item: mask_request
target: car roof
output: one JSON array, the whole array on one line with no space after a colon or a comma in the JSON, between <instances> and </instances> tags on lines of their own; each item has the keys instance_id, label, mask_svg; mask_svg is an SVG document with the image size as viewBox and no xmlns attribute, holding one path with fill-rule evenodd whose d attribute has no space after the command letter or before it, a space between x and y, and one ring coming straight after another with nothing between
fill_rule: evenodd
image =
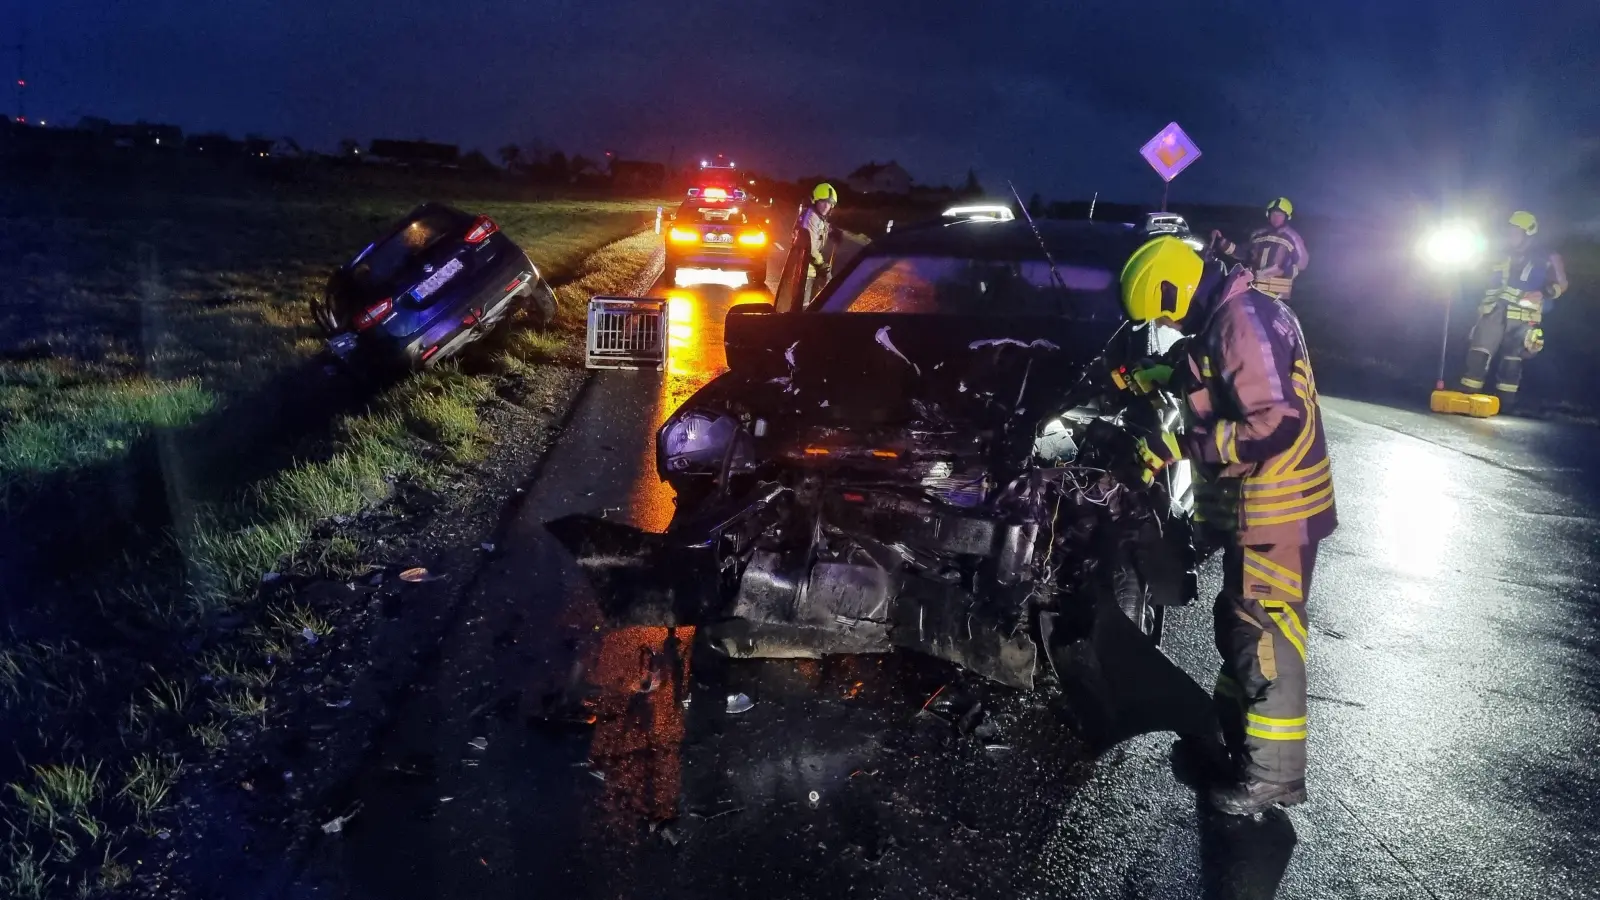
<instances>
[{"instance_id":1,"label":"car roof","mask_svg":"<svg viewBox=\"0 0 1600 900\"><path fill-rule=\"evenodd\" d=\"M1037 236L1028 222L1020 219L1008 222L986 221L965 221L911 226L874 239L862 252L862 256L882 255L895 256L920 255L1012 260L1044 260L1040 240L1057 262L1120 267L1138 246L1149 238L1142 229L1125 223L1047 220L1036 220Z\"/></svg>"}]
</instances>

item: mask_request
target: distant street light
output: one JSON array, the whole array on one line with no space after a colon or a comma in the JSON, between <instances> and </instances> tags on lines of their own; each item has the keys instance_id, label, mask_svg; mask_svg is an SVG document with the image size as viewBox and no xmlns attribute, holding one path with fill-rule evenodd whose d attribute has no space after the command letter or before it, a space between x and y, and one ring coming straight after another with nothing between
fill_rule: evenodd
<instances>
[{"instance_id":1,"label":"distant street light","mask_svg":"<svg viewBox=\"0 0 1600 900\"><path fill-rule=\"evenodd\" d=\"M1440 224L1424 235L1417 248L1420 257L1435 272L1442 276L1445 299L1443 331L1435 392L1444 391L1451 309L1456 302L1460 292L1460 275L1478 263L1486 249L1486 242L1477 228L1470 221L1456 220Z\"/></svg>"},{"instance_id":2,"label":"distant street light","mask_svg":"<svg viewBox=\"0 0 1600 900\"><path fill-rule=\"evenodd\" d=\"M1473 266L1485 250L1485 241L1474 226L1468 222L1458 221L1445 223L1435 228L1424 237L1418 247L1419 254L1432 268L1443 273L1459 272Z\"/></svg>"}]
</instances>

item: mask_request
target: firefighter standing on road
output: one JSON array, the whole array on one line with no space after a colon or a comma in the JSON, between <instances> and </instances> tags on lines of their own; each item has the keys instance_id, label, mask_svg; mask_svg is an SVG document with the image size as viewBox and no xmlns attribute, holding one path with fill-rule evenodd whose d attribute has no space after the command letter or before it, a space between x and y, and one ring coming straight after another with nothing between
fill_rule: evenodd
<instances>
[{"instance_id":1,"label":"firefighter standing on road","mask_svg":"<svg viewBox=\"0 0 1600 900\"><path fill-rule=\"evenodd\" d=\"M1537 242L1538 222L1532 213L1520 210L1512 215L1506 225L1509 243L1508 254L1496 264L1479 309L1480 318L1473 329L1462 384L1469 391L1483 390L1496 353L1500 358L1495 387L1505 409L1509 409L1519 388L1524 362L1544 348L1542 317L1548 302L1560 297L1569 289L1563 259Z\"/></svg>"},{"instance_id":2,"label":"firefighter standing on road","mask_svg":"<svg viewBox=\"0 0 1600 900\"><path fill-rule=\"evenodd\" d=\"M1229 782L1212 787L1209 799L1219 811L1238 815L1304 802L1307 718L1306 656L1308 639L1306 607L1318 545L1337 525L1332 482L1314 376L1299 322L1289 307L1251 284L1258 276L1243 267L1211 269L1177 237L1163 236L1146 243L1128 261L1120 278L1125 311L1134 322L1187 321L1189 338L1171 388L1185 396L1188 422L1183 436L1139 445L1142 464L1155 471L1183 455L1196 463L1196 519L1225 538L1225 580L1215 606L1215 638L1223 660L1215 694L1224 737L1237 768Z\"/></svg>"},{"instance_id":3,"label":"firefighter standing on road","mask_svg":"<svg viewBox=\"0 0 1600 900\"><path fill-rule=\"evenodd\" d=\"M838 202L838 193L830 183L820 183L813 190L811 203L805 207L797 224L797 233L809 240L810 259L807 267L808 285L803 302L808 305L810 301L827 283L831 276L831 264L824 253L831 231L827 218Z\"/></svg>"},{"instance_id":4,"label":"firefighter standing on road","mask_svg":"<svg viewBox=\"0 0 1600 900\"><path fill-rule=\"evenodd\" d=\"M1287 302L1291 294L1294 280L1308 266L1309 254L1304 240L1290 224L1294 208L1288 198L1278 197L1267 208L1268 227L1259 229L1251 235L1248 245L1243 248L1227 239L1220 231L1212 231L1212 246L1222 254L1243 264L1255 274L1253 288L1269 296Z\"/></svg>"}]
</instances>

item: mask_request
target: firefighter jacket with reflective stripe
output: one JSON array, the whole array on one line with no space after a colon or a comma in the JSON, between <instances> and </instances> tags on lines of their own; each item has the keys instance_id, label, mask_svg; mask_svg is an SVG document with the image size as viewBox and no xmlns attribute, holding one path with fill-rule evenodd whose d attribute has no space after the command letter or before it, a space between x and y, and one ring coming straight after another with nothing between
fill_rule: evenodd
<instances>
[{"instance_id":1,"label":"firefighter jacket with reflective stripe","mask_svg":"<svg viewBox=\"0 0 1600 900\"><path fill-rule=\"evenodd\" d=\"M800 230L810 237L810 268L807 274L816 275L815 267L827 263L823 251L829 237L830 227L826 219L817 212L814 205L807 205L802 213L799 224Z\"/></svg>"},{"instance_id":2,"label":"firefighter jacket with reflective stripe","mask_svg":"<svg viewBox=\"0 0 1600 900\"><path fill-rule=\"evenodd\" d=\"M1263 228L1253 233L1243 253L1239 245L1226 241L1221 248L1224 254L1241 262L1255 274L1255 288L1279 299L1287 299L1291 294L1293 282L1309 263L1309 254L1305 242L1295 229L1286 223L1281 229Z\"/></svg>"},{"instance_id":3,"label":"firefighter jacket with reflective stripe","mask_svg":"<svg viewBox=\"0 0 1600 900\"><path fill-rule=\"evenodd\" d=\"M1567 290L1568 284L1563 264L1559 256L1531 245L1525 252L1516 256L1503 258L1492 269L1488 286L1480 306L1480 315L1490 313L1498 302L1506 304L1507 319L1539 324L1549 302L1561 296ZM1536 293L1542 296L1536 299L1527 296Z\"/></svg>"},{"instance_id":4,"label":"firefighter jacket with reflective stripe","mask_svg":"<svg viewBox=\"0 0 1600 900\"><path fill-rule=\"evenodd\" d=\"M1251 287L1253 273L1237 266L1224 280L1206 321L1189 342L1187 403L1190 420L1184 436L1185 454L1197 465L1196 514L1209 526L1231 533L1240 545L1305 544L1322 540L1334 530L1336 522L1332 479L1314 377L1299 321L1287 306Z\"/></svg>"}]
</instances>

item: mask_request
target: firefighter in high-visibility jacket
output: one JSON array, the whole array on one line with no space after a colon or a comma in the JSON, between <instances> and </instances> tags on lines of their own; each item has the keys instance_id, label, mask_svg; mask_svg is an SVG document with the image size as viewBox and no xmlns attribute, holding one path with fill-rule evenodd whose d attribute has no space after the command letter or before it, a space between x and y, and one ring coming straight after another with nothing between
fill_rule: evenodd
<instances>
[{"instance_id":1,"label":"firefighter in high-visibility jacket","mask_svg":"<svg viewBox=\"0 0 1600 900\"><path fill-rule=\"evenodd\" d=\"M1268 226L1254 232L1244 247L1230 241L1219 231L1212 231L1212 246L1222 255L1245 265L1254 275L1253 287L1267 295L1286 302L1290 299L1295 280L1309 264L1309 253L1303 238L1289 223L1295 208L1288 198L1280 197L1269 203L1266 211Z\"/></svg>"},{"instance_id":2,"label":"firefighter in high-visibility jacket","mask_svg":"<svg viewBox=\"0 0 1600 900\"><path fill-rule=\"evenodd\" d=\"M1479 319L1473 329L1461 384L1470 392L1484 389L1496 354L1500 357L1494 384L1504 408L1509 408L1519 389L1525 361L1544 349L1543 316L1552 302L1567 292L1569 285L1562 258L1537 241L1538 223L1532 212L1518 211L1507 222L1508 252L1494 266L1487 289L1479 307Z\"/></svg>"},{"instance_id":3,"label":"firefighter in high-visibility jacket","mask_svg":"<svg viewBox=\"0 0 1600 900\"><path fill-rule=\"evenodd\" d=\"M820 183L813 190L811 203L804 207L797 225L797 233L809 239L810 255L807 268L807 288L804 296L807 304L827 283L831 277L831 264L825 250L831 235L831 230L827 218L838 202L838 193L830 183Z\"/></svg>"},{"instance_id":4,"label":"firefighter in high-visibility jacket","mask_svg":"<svg viewBox=\"0 0 1600 900\"><path fill-rule=\"evenodd\" d=\"M1128 260L1120 279L1126 314L1136 322L1172 320L1190 335L1169 387L1185 397L1187 413L1184 433L1140 442L1140 461L1152 472L1181 457L1195 463L1195 517L1226 546L1224 586L1215 603L1215 638L1222 662L1215 693L1225 741L1237 768L1210 792L1211 803L1222 812L1241 815L1305 800L1307 713L1306 658L1309 637L1306 604L1319 543L1336 527L1333 485L1313 371L1299 321L1287 305L1252 286L1255 274L1243 267L1208 266L1178 238L1164 235L1145 244Z\"/></svg>"}]
</instances>

